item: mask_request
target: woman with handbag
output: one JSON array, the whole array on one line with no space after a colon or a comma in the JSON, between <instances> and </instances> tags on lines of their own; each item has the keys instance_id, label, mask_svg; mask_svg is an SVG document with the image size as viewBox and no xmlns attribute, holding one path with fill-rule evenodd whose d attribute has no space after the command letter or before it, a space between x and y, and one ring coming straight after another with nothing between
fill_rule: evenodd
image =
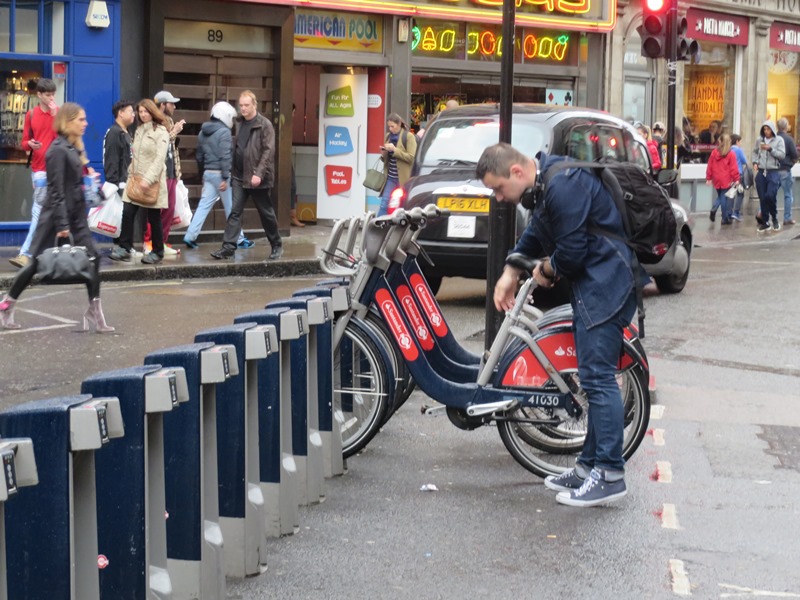
<instances>
[{"instance_id":1,"label":"woman with handbag","mask_svg":"<svg viewBox=\"0 0 800 600\"><path fill-rule=\"evenodd\" d=\"M110 256L112 260L129 262L132 258L134 221L140 208L144 210L151 230L152 240L152 250L141 259L142 264L158 264L164 257L164 244L161 221L161 210L168 207L168 195L166 177L166 158L170 142L169 132L166 127L166 118L151 99L142 99L136 108L138 125L132 145L132 160L129 170L127 183L122 197L124 204L121 228L118 244L112 251Z\"/></svg>"},{"instance_id":2,"label":"woman with handbag","mask_svg":"<svg viewBox=\"0 0 800 600\"><path fill-rule=\"evenodd\" d=\"M87 126L86 114L82 107L74 103L65 103L54 119L54 127L58 135L46 152L47 194L31 246L32 259L26 267L19 271L8 293L0 304L0 324L7 329L17 329L21 327L14 322L15 303L37 272L38 258L45 250L53 245L54 239L71 238L73 246L85 246L93 265L86 283L90 305L84 314L83 329L91 328L100 333L113 332L114 328L107 325L102 309L100 298L99 259L87 221L87 207L82 187L84 171L89 162L85 154L82 137Z\"/></svg>"},{"instance_id":3,"label":"woman with handbag","mask_svg":"<svg viewBox=\"0 0 800 600\"><path fill-rule=\"evenodd\" d=\"M410 177L417 146L415 135L409 132L402 118L397 113L392 113L387 120L387 131L384 144L380 148L386 176L384 184L380 192L380 208L377 216L382 216L388 214L390 197L396 188L403 186Z\"/></svg>"},{"instance_id":4,"label":"woman with handbag","mask_svg":"<svg viewBox=\"0 0 800 600\"><path fill-rule=\"evenodd\" d=\"M722 207L722 225L731 225L731 212L728 195L732 187L739 184L740 176L735 152L731 151L731 135L723 134L719 137L717 147L713 150L708 160L706 178L707 184L713 185L717 193L717 197L711 209L709 216L711 221L715 220L716 211L718 207Z\"/></svg>"}]
</instances>

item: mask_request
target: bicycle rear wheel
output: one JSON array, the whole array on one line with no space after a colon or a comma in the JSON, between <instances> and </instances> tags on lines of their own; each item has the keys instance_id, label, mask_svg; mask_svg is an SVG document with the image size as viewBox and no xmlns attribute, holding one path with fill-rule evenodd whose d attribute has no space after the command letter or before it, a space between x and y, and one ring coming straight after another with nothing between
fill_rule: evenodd
<instances>
[{"instance_id":1,"label":"bicycle rear wheel","mask_svg":"<svg viewBox=\"0 0 800 600\"><path fill-rule=\"evenodd\" d=\"M497 424L501 439L510 453L524 468L541 477L557 475L574 466L575 461L582 448L585 437L589 407L585 393L580 386L577 372L565 372L559 374L573 386L578 386L577 396L581 411L572 417L562 409L546 409L527 407L518 407L504 414L508 420L499 420ZM644 370L638 364L618 372L616 377L620 390L624 407L624 424L623 455L627 460L638 448L645 434L649 422L650 406L650 397ZM559 419L558 425L537 425L524 420Z\"/></svg>"},{"instance_id":2,"label":"bicycle rear wheel","mask_svg":"<svg viewBox=\"0 0 800 600\"><path fill-rule=\"evenodd\" d=\"M395 396L386 416L387 421L403 404L414 390L416 385L411 375L388 327L380 314L371 310L366 316L365 321L372 327L390 356L395 375L396 387Z\"/></svg>"},{"instance_id":3,"label":"bicycle rear wheel","mask_svg":"<svg viewBox=\"0 0 800 600\"><path fill-rule=\"evenodd\" d=\"M359 319L351 319L348 323L341 341L334 351L334 413L340 420L343 454L346 459L364 448L377 433L385 419L395 393L394 373L387 351L381 347L373 332Z\"/></svg>"}]
</instances>

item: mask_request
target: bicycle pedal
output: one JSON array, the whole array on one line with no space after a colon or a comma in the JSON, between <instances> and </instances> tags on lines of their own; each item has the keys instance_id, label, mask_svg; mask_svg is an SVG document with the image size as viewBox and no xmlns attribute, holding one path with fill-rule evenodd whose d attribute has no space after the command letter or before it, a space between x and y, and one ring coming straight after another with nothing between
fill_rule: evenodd
<instances>
[{"instance_id":1,"label":"bicycle pedal","mask_svg":"<svg viewBox=\"0 0 800 600\"><path fill-rule=\"evenodd\" d=\"M431 416L435 416L442 412L445 412L447 408L446 406L435 406L421 405L421 414Z\"/></svg>"}]
</instances>

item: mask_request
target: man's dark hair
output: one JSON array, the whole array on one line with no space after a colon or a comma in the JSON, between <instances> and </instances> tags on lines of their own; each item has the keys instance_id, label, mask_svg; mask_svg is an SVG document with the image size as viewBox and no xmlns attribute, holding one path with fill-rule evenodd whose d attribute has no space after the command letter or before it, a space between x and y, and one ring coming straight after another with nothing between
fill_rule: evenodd
<instances>
[{"instance_id":1,"label":"man's dark hair","mask_svg":"<svg viewBox=\"0 0 800 600\"><path fill-rule=\"evenodd\" d=\"M485 149L482 154L478 162L476 169L476 176L480 181L488 174L506 178L510 176L510 169L513 164L525 164L528 158L508 143L501 142Z\"/></svg>"},{"instance_id":2,"label":"man's dark hair","mask_svg":"<svg viewBox=\"0 0 800 600\"><path fill-rule=\"evenodd\" d=\"M56 86L53 80L46 78L40 78L37 83L37 92L42 93L54 93L56 90Z\"/></svg>"},{"instance_id":3,"label":"man's dark hair","mask_svg":"<svg viewBox=\"0 0 800 600\"><path fill-rule=\"evenodd\" d=\"M731 139L732 145L738 144L737 143L742 139L740 134L733 134L731 135Z\"/></svg>"},{"instance_id":4,"label":"man's dark hair","mask_svg":"<svg viewBox=\"0 0 800 600\"><path fill-rule=\"evenodd\" d=\"M119 112L125 109L130 106L132 107L134 104L134 102L127 100L119 100L113 105L112 110L112 114L114 119L118 118Z\"/></svg>"}]
</instances>

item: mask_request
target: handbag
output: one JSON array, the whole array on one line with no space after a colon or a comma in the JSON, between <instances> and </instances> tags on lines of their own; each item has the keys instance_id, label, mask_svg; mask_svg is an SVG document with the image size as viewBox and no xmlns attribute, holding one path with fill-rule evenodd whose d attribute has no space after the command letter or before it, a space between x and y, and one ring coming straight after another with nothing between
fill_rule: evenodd
<instances>
[{"instance_id":1,"label":"handbag","mask_svg":"<svg viewBox=\"0 0 800 600\"><path fill-rule=\"evenodd\" d=\"M374 191L380 192L384 185L386 177L382 167L378 168L382 162L381 158L378 158L372 168L369 169L363 182L363 186Z\"/></svg>"},{"instance_id":2,"label":"handbag","mask_svg":"<svg viewBox=\"0 0 800 600\"><path fill-rule=\"evenodd\" d=\"M189 192L182 180L178 180L176 187L176 198L174 215L172 225L172 229L179 229L188 227L192 219L192 214L189 202Z\"/></svg>"},{"instance_id":3,"label":"handbag","mask_svg":"<svg viewBox=\"0 0 800 600\"><path fill-rule=\"evenodd\" d=\"M737 193L737 189L740 185L737 183L733 183L735 184L732 184L729 190L725 192L725 196L730 199L732 199L736 197Z\"/></svg>"},{"instance_id":4,"label":"handbag","mask_svg":"<svg viewBox=\"0 0 800 600\"><path fill-rule=\"evenodd\" d=\"M37 273L42 283L51 284L66 284L85 283L92 280L95 276L95 258L90 256L86 247L73 245L72 235L70 234L70 244L58 245L58 238L56 238L56 247L45 249L37 258Z\"/></svg>"},{"instance_id":5,"label":"handbag","mask_svg":"<svg viewBox=\"0 0 800 600\"><path fill-rule=\"evenodd\" d=\"M128 177L125 189L128 197L132 201L143 206L154 206L158 201L160 189L160 182L155 182L144 191L142 186L146 184L144 177L138 173L131 173Z\"/></svg>"},{"instance_id":6,"label":"handbag","mask_svg":"<svg viewBox=\"0 0 800 600\"><path fill-rule=\"evenodd\" d=\"M87 219L90 230L101 235L116 238L120 235L123 209L123 203L119 193L112 193L104 203L90 210Z\"/></svg>"}]
</instances>

